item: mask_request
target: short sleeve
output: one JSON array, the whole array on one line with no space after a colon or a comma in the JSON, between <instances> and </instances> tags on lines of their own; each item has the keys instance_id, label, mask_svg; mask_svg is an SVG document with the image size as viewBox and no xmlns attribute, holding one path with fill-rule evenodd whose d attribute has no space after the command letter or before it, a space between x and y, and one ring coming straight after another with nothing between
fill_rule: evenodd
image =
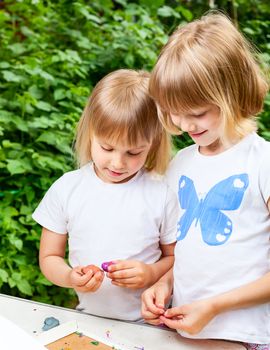
<instances>
[{"instance_id":1,"label":"short sleeve","mask_svg":"<svg viewBox=\"0 0 270 350\"><path fill-rule=\"evenodd\" d=\"M177 232L177 223L179 219L179 206L177 196L171 189L167 187L167 192L165 205L164 210L164 215L161 227L161 232L160 243L163 244L170 244L176 242Z\"/></svg>"},{"instance_id":2,"label":"short sleeve","mask_svg":"<svg viewBox=\"0 0 270 350\"><path fill-rule=\"evenodd\" d=\"M259 184L261 192L265 202L266 203L269 201L270 197L270 143L268 142L267 141L267 146L265 150L264 151L261 161L259 172Z\"/></svg>"},{"instance_id":3,"label":"short sleeve","mask_svg":"<svg viewBox=\"0 0 270 350\"><path fill-rule=\"evenodd\" d=\"M60 178L51 186L32 215L32 218L39 224L43 227L51 231L62 234L67 234L67 220L66 216L64 212L64 202L60 195L62 187L63 187L62 178Z\"/></svg>"}]
</instances>

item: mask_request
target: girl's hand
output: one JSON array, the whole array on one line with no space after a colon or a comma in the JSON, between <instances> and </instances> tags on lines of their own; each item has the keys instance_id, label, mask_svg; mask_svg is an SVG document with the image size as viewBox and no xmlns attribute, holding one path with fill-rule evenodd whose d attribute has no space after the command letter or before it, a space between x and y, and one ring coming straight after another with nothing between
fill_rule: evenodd
<instances>
[{"instance_id":1,"label":"girl's hand","mask_svg":"<svg viewBox=\"0 0 270 350\"><path fill-rule=\"evenodd\" d=\"M118 260L108 267L108 271L107 276L108 278L112 279L112 284L116 285L116 286L134 289L144 288L151 284L152 272L151 265L135 260Z\"/></svg>"},{"instance_id":2,"label":"girl's hand","mask_svg":"<svg viewBox=\"0 0 270 350\"><path fill-rule=\"evenodd\" d=\"M83 271L84 267L80 266L79 266L72 269L69 276L71 286L78 292L94 292L98 290L98 289L101 285L104 278L104 272L100 270L96 272L90 269L85 273Z\"/></svg>"},{"instance_id":3,"label":"girl's hand","mask_svg":"<svg viewBox=\"0 0 270 350\"><path fill-rule=\"evenodd\" d=\"M192 335L199 333L218 313L216 311L213 303L210 298L206 300L202 300L178 307L175 307L167 310L160 318L163 323L169 327L177 330L186 332Z\"/></svg>"},{"instance_id":4,"label":"girl's hand","mask_svg":"<svg viewBox=\"0 0 270 350\"><path fill-rule=\"evenodd\" d=\"M141 310L142 316L147 323L154 325L159 325L163 323L160 319L160 316L164 314L165 310L165 306L169 300L171 296L172 291L168 283L159 281L151 287L146 290L142 295L142 305Z\"/></svg>"}]
</instances>

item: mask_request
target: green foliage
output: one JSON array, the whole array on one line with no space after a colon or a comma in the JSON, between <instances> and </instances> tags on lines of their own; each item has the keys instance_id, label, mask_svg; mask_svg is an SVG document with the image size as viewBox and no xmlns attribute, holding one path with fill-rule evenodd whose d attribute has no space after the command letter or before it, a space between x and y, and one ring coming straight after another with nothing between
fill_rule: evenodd
<instances>
[{"instance_id":1,"label":"green foliage","mask_svg":"<svg viewBox=\"0 0 270 350\"><path fill-rule=\"evenodd\" d=\"M53 286L41 274L38 267L38 254L40 227L31 219L31 214L46 191L55 179L75 166L71 146L73 141L75 127L92 87L104 75L117 68L126 67L150 69L157 58L157 54L167 38L162 25L157 16L152 18L146 8L134 3L107 0L90 2L84 1L7 1L0 5L0 123L0 166L1 170L0 207L0 284L1 292L67 306L74 297L73 292Z\"/></svg>"},{"instance_id":2,"label":"green foliage","mask_svg":"<svg viewBox=\"0 0 270 350\"><path fill-rule=\"evenodd\" d=\"M31 218L31 214L48 188L56 178L75 167L72 148L75 127L91 89L102 76L115 69L122 68L131 68L151 70L161 48L174 28L180 23L189 21L199 16L209 9L209 1L190 1L140 0L132 2L124 0L75 1L61 0L7 0L0 3L0 181L0 292L65 306L74 305L74 293L70 290L54 286L43 277L38 268L38 255L40 228ZM270 6L267 1L238 1L214 1L215 8L223 8L232 13L239 22L241 28L256 44L260 50L265 67L269 67L270 57L269 17L270 13ZM270 100L269 95L266 101L266 109L260 120L260 133L270 140ZM181 148L190 143L190 139L183 137L174 139L176 148Z\"/></svg>"}]
</instances>

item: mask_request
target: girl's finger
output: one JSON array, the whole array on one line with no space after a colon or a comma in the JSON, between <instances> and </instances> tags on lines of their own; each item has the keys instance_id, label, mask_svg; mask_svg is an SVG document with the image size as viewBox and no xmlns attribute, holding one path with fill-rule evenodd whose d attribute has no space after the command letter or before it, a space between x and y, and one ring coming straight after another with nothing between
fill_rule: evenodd
<instances>
[{"instance_id":1,"label":"girl's finger","mask_svg":"<svg viewBox=\"0 0 270 350\"><path fill-rule=\"evenodd\" d=\"M124 269L113 272L109 272L105 275L109 278L114 280L121 279L132 278L136 277L137 273L137 271L136 270L132 268L127 268L129 269Z\"/></svg>"},{"instance_id":2,"label":"girl's finger","mask_svg":"<svg viewBox=\"0 0 270 350\"><path fill-rule=\"evenodd\" d=\"M103 279L102 277L98 276L98 277L97 279L95 275L85 284L85 287L89 290L94 290L96 286L96 285L100 285ZM97 274L99 274L98 272Z\"/></svg>"},{"instance_id":3,"label":"girl's finger","mask_svg":"<svg viewBox=\"0 0 270 350\"><path fill-rule=\"evenodd\" d=\"M152 320L160 317L158 316L160 315L157 315L153 313L148 310L143 310L143 309L142 307L142 312L141 312L144 319L147 320Z\"/></svg>"},{"instance_id":4,"label":"girl's finger","mask_svg":"<svg viewBox=\"0 0 270 350\"><path fill-rule=\"evenodd\" d=\"M165 313L164 314L165 317L169 318L181 316L183 312L183 310L182 310L178 307L173 307L175 308L171 308L167 309Z\"/></svg>"},{"instance_id":5,"label":"girl's finger","mask_svg":"<svg viewBox=\"0 0 270 350\"><path fill-rule=\"evenodd\" d=\"M160 318L155 318L157 319L149 319L145 320L146 322L152 325L157 326L161 325L162 324L160 320L158 319Z\"/></svg>"},{"instance_id":6,"label":"girl's finger","mask_svg":"<svg viewBox=\"0 0 270 350\"><path fill-rule=\"evenodd\" d=\"M112 283L128 284L134 284L138 283L137 279L133 277L129 277L131 278L116 279L112 279Z\"/></svg>"},{"instance_id":7,"label":"girl's finger","mask_svg":"<svg viewBox=\"0 0 270 350\"><path fill-rule=\"evenodd\" d=\"M129 288L133 289L137 288L137 285L132 283L133 284L129 283L126 283L126 284L118 282L112 281L111 283L116 286L124 288Z\"/></svg>"},{"instance_id":8,"label":"girl's finger","mask_svg":"<svg viewBox=\"0 0 270 350\"><path fill-rule=\"evenodd\" d=\"M160 320L162 324L163 323L170 328L175 329L181 330L182 329L181 326L181 320L176 320L167 318L163 316L160 316Z\"/></svg>"},{"instance_id":9,"label":"girl's finger","mask_svg":"<svg viewBox=\"0 0 270 350\"><path fill-rule=\"evenodd\" d=\"M158 315L163 315L164 313L164 309L158 307L153 303L146 303L147 309L152 313Z\"/></svg>"}]
</instances>

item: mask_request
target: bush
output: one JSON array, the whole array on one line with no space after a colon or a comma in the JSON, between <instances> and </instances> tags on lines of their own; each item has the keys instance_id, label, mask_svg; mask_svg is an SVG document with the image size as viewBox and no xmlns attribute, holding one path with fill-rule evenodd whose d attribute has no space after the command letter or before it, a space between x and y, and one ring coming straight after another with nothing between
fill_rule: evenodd
<instances>
[{"instance_id":1,"label":"bush","mask_svg":"<svg viewBox=\"0 0 270 350\"><path fill-rule=\"evenodd\" d=\"M47 1L5 1L0 13L0 73L1 81L0 116L1 124L0 165L1 169L0 210L1 241L0 252L0 282L1 292L56 304L67 305L72 302L74 294L67 290L53 286L41 274L38 267L38 248L41 228L31 219L31 214L46 191L55 179L75 166L71 147L73 140L75 127L92 87L103 75L116 68L125 67L150 69L156 60L157 54L167 38L161 24L154 21L143 7L118 1L114 5L110 0L91 2L91 6L84 1L57 1L56 3Z\"/></svg>"}]
</instances>

